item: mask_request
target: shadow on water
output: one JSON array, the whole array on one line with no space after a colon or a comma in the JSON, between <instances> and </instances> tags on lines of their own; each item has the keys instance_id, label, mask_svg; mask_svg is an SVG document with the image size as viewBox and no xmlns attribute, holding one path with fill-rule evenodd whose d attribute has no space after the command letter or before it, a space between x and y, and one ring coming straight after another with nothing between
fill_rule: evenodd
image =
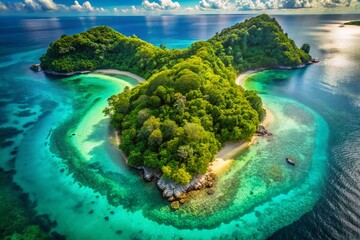
<instances>
[{"instance_id":1,"label":"shadow on water","mask_svg":"<svg viewBox=\"0 0 360 240\"><path fill-rule=\"evenodd\" d=\"M109 121L108 119L104 119L100 121L97 124L92 127L91 133L85 140L85 141L94 142L101 142L106 141L106 135L108 135L109 125ZM106 129L108 130L103 130Z\"/></svg>"}]
</instances>

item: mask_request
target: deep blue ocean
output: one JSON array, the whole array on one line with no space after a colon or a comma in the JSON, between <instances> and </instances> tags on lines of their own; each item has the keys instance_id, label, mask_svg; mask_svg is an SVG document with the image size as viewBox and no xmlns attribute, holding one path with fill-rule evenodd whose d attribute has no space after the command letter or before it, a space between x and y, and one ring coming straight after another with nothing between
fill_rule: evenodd
<instances>
[{"instance_id":1,"label":"deep blue ocean","mask_svg":"<svg viewBox=\"0 0 360 240\"><path fill-rule=\"evenodd\" d=\"M196 16L147 16L125 17L66 17L50 18L0 17L0 134L1 138L0 161L0 168L15 171L14 181L26 192L30 194L30 199L35 202L35 209L38 214L49 214L51 220L56 221L58 225L55 230L71 239L79 239L73 218L76 214L82 221L86 221L88 215L82 212L82 204L93 196L91 189L79 188L78 184L70 185L71 175L52 182L47 179L55 178L60 172L47 165L50 156L54 158L52 164L60 169L67 168L48 148L51 132L72 114L79 92L84 91L100 94L114 94L128 84L135 84L126 78L116 90L106 85L83 90L81 85L76 85L76 91L72 89L72 81L61 81L29 70L30 65L39 62L39 58L46 50L49 44L64 34L70 35L84 31L92 27L104 25L109 26L126 35L134 35L157 46L163 43L169 48L185 48L197 40L206 40L224 28L252 17L252 15L198 15ZM305 42L311 45L311 55L321 61L303 69L287 71L269 71L261 73L253 79L254 85L259 84L257 88L267 99L274 96L298 103L322 117L329 129L329 133L323 169L325 173L319 186L319 197L314 205L306 206L311 208L294 222L283 223L283 227L274 232L269 230L272 236L264 235L272 239L360 239L360 43L360 27L348 26L340 29L339 25L347 20L360 19L360 15L273 15L283 28L299 47ZM106 144L99 146L95 152L87 151L95 146L90 145L83 147L84 155L99 154L116 151ZM134 224L144 225L144 232L155 225L134 210L134 219L144 219ZM108 211L113 209L106 201L106 197L97 196L99 208ZM88 228L103 226L108 229L105 221L98 225L96 219L90 219ZM103 163L103 168L113 172L118 166L112 163ZM73 210L74 215L64 215L62 207ZM171 233L176 233L175 229L161 225L162 229ZM52 194L43 185L47 180L51 184ZM137 235L125 234L121 239L141 237ZM95 84L97 75L89 75L90 83ZM271 219L275 222L287 221L286 215L279 219ZM95 235L90 235L86 239L102 239ZM191 238L191 232L183 232L184 236ZM79 191L78 195L73 195L71 191ZM133 183L143 181L134 178ZM66 206L63 202L64 198L69 202ZM124 216L129 212L122 209ZM110 227L114 232L121 233ZM58 205L59 209L52 211Z\"/></svg>"}]
</instances>

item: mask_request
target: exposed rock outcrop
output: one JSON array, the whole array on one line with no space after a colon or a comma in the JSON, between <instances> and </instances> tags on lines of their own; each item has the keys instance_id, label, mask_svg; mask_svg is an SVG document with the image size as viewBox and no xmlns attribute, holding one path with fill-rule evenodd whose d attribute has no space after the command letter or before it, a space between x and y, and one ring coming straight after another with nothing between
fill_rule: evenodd
<instances>
[{"instance_id":1,"label":"exposed rock outcrop","mask_svg":"<svg viewBox=\"0 0 360 240\"><path fill-rule=\"evenodd\" d=\"M189 183L185 185L177 184L170 180L163 178L160 170L145 167L141 167L137 169L143 170L143 178L147 181L157 180L157 185L162 193L163 197L167 198L171 202L176 201L180 201L180 203L184 203L188 200L187 192L194 190L199 190L205 188L209 188L213 187L215 175L213 173L209 172L203 175L199 175L194 177Z\"/></svg>"},{"instance_id":2,"label":"exposed rock outcrop","mask_svg":"<svg viewBox=\"0 0 360 240\"><path fill-rule=\"evenodd\" d=\"M268 132L268 130L262 125L260 125L256 131L255 134L258 136L272 136L272 133Z\"/></svg>"},{"instance_id":3,"label":"exposed rock outcrop","mask_svg":"<svg viewBox=\"0 0 360 240\"><path fill-rule=\"evenodd\" d=\"M156 169L155 169L144 167L139 168L143 170L143 175L144 173L143 177L145 180L149 182L155 179L159 179L160 178L162 174L160 170Z\"/></svg>"},{"instance_id":4,"label":"exposed rock outcrop","mask_svg":"<svg viewBox=\"0 0 360 240\"><path fill-rule=\"evenodd\" d=\"M48 70L44 70L45 73L49 75L60 76L72 76L78 74L85 74L90 73L92 72L87 70L81 71L77 71L65 73L66 72L57 72Z\"/></svg>"},{"instance_id":5,"label":"exposed rock outcrop","mask_svg":"<svg viewBox=\"0 0 360 240\"><path fill-rule=\"evenodd\" d=\"M40 68L40 64L34 64L32 65L31 65L30 69L33 71L38 72L42 71L41 66Z\"/></svg>"}]
</instances>

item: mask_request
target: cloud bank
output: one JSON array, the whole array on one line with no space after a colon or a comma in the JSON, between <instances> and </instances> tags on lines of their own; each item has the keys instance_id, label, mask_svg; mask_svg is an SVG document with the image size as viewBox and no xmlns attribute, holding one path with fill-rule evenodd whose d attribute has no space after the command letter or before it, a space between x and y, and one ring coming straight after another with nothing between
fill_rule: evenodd
<instances>
[{"instance_id":1,"label":"cloud bank","mask_svg":"<svg viewBox=\"0 0 360 240\"><path fill-rule=\"evenodd\" d=\"M351 7L356 8L360 8L359 0L200 0L198 6L202 10L212 10L212 9L237 11L242 10L253 10L276 9L287 9L310 8L334 8L338 7L347 8Z\"/></svg>"},{"instance_id":2,"label":"cloud bank","mask_svg":"<svg viewBox=\"0 0 360 240\"><path fill-rule=\"evenodd\" d=\"M350 9L360 11L360 0L195 0L192 6L188 4L184 7L180 5L181 0L142 0L141 4L130 6L126 8L116 7L112 7L111 10L101 7L94 7L89 1L97 1L101 3L101 0L70 0L69 5L61 4L54 2L59 0L19 0L15 3L8 0L0 0L0 13L7 12L9 13L20 12L30 13L35 12L53 12L87 14L109 14L142 15L167 13L182 14L189 14L209 12L234 13L241 11L246 11L286 9L328 9L332 10L339 9Z\"/></svg>"},{"instance_id":3,"label":"cloud bank","mask_svg":"<svg viewBox=\"0 0 360 240\"><path fill-rule=\"evenodd\" d=\"M24 0L21 2L8 3L6 4L0 1L0 11L10 11L21 12L19 11L28 12L55 12L59 11L64 12L106 12L106 9L102 8L97 8L93 7L89 1L86 1L81 4L76 0L74 1L73 5L67 5L55 3L53 0Z\"/></svg>"}]
</instances>

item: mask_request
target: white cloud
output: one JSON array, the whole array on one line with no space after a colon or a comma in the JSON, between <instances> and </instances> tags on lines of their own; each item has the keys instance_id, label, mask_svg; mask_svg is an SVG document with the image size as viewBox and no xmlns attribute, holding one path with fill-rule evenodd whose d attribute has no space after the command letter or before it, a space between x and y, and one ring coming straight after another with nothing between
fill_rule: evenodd
<instances>
[{"instance_id":1,"label":"white cloud","mask_svg":"<svg viewBox=\"0 0 360 240\"><path fill-rule=\"evenodd\" d=\"M142 3L142 7L146 10L151 10L149 11L157 10L161 8L159 4L155 2L149 2L148 0L144 0Z\"/></svg>"},{"instance_id":2,"label":"white cloud","mask_svg":"<svg viewBox=\"0 0 360 240\"><path fill-rule=\"evenodd\" d=\"M333 0L320 0L319 2L321 6L325 7L326 8L331 8L336 7L340 5L340 1L336 0L335 1Z\"/></svg>"},{"instance_id":3,"label":"white cloud","mask_svg":"<svg viewBox=\"0 0 360 240\"><path fill-rule=\"evenodd\" d=\"M84 12L105 12L107 11L103 8L102 7L98 8L93 7L89 1L86 1L82 4L81 4L76 0L75 0L73 5L70 6L70 10L71 9L75 11Z\"/></svg>"},{"instance_id":4,"label":"white cloud","mask_svg":"<svg viewBox=\"0 0 360 240\"><path fill-rule=\"evenodd\" d=\"M311 8L312 6L312 4L307 0L295 0L295 2L294 7L297 8Z\"/></svg>"},{"instance_id":5,"label":"white cloud","mask_svg":"<svg viewBox=\"0 0 360 240\"><path fill-rule=\"evenodd\" d=\"M187 7L181 8L180 3L175 0L142 0L142 4L139 6L132 6L126 9L116 8L116 7L109 11L103 8L94 7L89 0L75 0L72 5L67 5L55 3L59 0L18 0L18 2L9 0L0 0L0 12L18 12L22 11L27 12L45 11L56 12L54 11L63 12L102 13L106 12L110 13L110 11L116 14L136 14L145 15L152 11L156 14L163 11L167 11L175 13L188 14L186 13L192 14L200 11L210 11L219 10L223 12L232 12L250 10L277 9L295 9L304 8L323 9L327 8L340 9L360 9L360 0L197 0L199 1L197 5L193 7Z\"/></svg>"},{"instance_id":6,"label":"white cloud","mask_svg":"<svg viewBox=\"0 0 360 240\"><path fill-rule=\"evenodd\" d=\"M73 5L69 6L64 5L55 3L53 0L24 0L21 2L17 2L5 4L1 2L0 3L0 12L1 10L24 11L31 11L29 12L38 11L72 11L93 12L105 12L107 11L103 8L94 8L89 1L85 1L82 5L76 0Z\"/></svg>"},{"instance_id":7,"label":"white cloud","mask_svg":"<svg viewBox=\"0 0 360 240\"><path fill-rule=\"evenodd\" d=\"M348 8L350 7L356 9L359 7L360 0L200 0L196 7L204 11L211 10L233 11L250 10L276 9L281 9L304 8Z\"/></svg>"},{"instance_id":8,"label":"white cloud","mask_svg":"<svg viewBox=\"0 0 360 240\"><path fill-rule=\"evenodd\" d=\"M138 9L134 6L132 6L131 9L120 9L115 7L114 10L113 8L114 13L128 13L133 12L133 13L138 11Z\"/></svg>"},{"instance_id":9,"label":"white cloud","mask_svg":"<svg viewBox=\"0 0 360 240\"><path fill-rule=\"evenodd\" d=\"M199 11L200 10L199 6L196 5L195 7L187 7L183 10L188 11Z\"/></svg>"},{"instance_id":10,"label":"white cloud","mask_svg":"<svg viewBox=\"0 0 360 240\"><path fill-rule=\"evenodd\" d=\"M131 6L131 11L134 13L139 11L140 10L135 7L135 6Z\"/></svg>"},{"instance_id":11,"label":"white cloud","mask_svg":"<svg viewBox=\"0 0 360 240\"><path fill-rule=\"evenodd\" d=\"M89 11L91 12L96 11L94 9L89 1L84 2L81 6L81 4L79 4L79 2L75 0L73 5L71 5L70 9L77 11Z\"/></svg>"},{"instance_id":12,"label":"white cloud","mask_svg":"<svg viewBox=\"0 0 360 240\"><path fill-rule=\"evenodd\" d=\"M5 4L0 1L0 11L7 11L8 9L8 8Z\"/></svg>"},{"instance_id":13,"label":"white cloud","mask_svg":"<svg viewBox=\"0 0 360 240\"><path fill-rule=\"evenodd\" d=\"M96 10L94 9L89 1L85 1L82 6L84 7L82 8L86 11L91 11L92 12Z\"/></svg>"},{"instance_id":14,"label":"white cloud","mask_svg":"<svg viewBox=\"0 0 360 240\"><path fill-rule=\"evenodd\" d=\"M199 3L200 10L201 9L227 9L231 7L232 3L226 0L201 0Z\"/></svg>"},{"instance_id":15,"label":"white cloud","mask_svg":"<svg viewBox=\"0 0 360 240\"><path fill-rule=\"evenodd\" d=\"M35 10L33 11L40 10L41 10L41 5L37 2L33 0L24 0L24 7L29 10Z\"/></svg>"},{"instance_id":16,"label":"white cloud","mask_svg":"<svg viewBox=\"0 0 360 240\"><path fill-rule=\"evenodd\" d=\"M54 3L52 0L38 0L39 4L41 4L42 8L42 9L47 10L58 10L58 8L64 6L62 5Z\"/></svg>"},{"instance_id":17,"label":"white cloud","mask_svg":"<svg viewBox=\"0 0 360 240\"><path fill-rule=\"evenodd\" d=\"M151 2L148 0L143 0L142 5L143 9L146 10L150 11L161 10L169 10L181 8L179 2L174 2L171 0L159 0L159 3L155 2Z\"/></svg>"},{"instance_id":18,"label":"white cloud","mask_svg":"<svg viewBox=\"0 0 360 240\"><path fill-rule=\"evenodd\" d=\"M162 8L163 9L167 10L180 8L180 6L179 2L174 2L171 0L160 0L160 5Z\"/></svg>"},{"instance_id":19,"label":"white cloud","mask_svg":"<svg viewBox=\"0 0 360 240\"><path fill-rule=\"evenodd\" d=\"M146 14L146 12L151 12L166 11L178 9L181 10L181 7L179 2L170 0L160 0L151 2L148 0L143 0L141 6L139 7L134 6L134 5L130 8L122 9L118 9L120 13L120 11L125 14L133 13L142 14Z\"/></svg>"},{"instance_id":20,"label":"white cloud","mask_svg":"<svg viewBox=\"0 0 360 240\"><path fill-rule=\"evenodd\" d=\"M266 8L269 9L276 9L280 7L282 5L280 4L279 4L277 0L269 0L264 3Z\"/></svg>"},{"instance_id":21,"label":"white cloud","mask_svg":"<svg viewBox=\"0 0 360 240\"><path fill-rule=\"evenodd\" d=\"M235 5L236 7L236 9L243 10L252 10L256 9L255 3L251 0L238 0L240 1L236 1Z\"/></svg>"}]
</instances>

